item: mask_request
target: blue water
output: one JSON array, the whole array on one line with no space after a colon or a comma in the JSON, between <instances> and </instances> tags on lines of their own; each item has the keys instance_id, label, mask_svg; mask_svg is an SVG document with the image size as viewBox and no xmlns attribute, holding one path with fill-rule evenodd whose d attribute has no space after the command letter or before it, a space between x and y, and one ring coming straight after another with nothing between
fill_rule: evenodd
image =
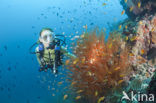
<instances>
[{"instance_id":1,"label":"blue water","mask_svg":"<svg viewBox=\"0 0 156 103\"><path fill-rule=\"evenodd\" d=\"M48 27L53 29L55 33L59 33L62 34L63 32L66 37L68 48L70 52L70 45L72 41L70 36L73 32L74 35L81 35L84 30L83 26L87 24L89 32L97 27L101 29L106 29L108 35L113 25L127 18L126 14L120 15L123 9L118 0L0 0L0 103L69 103L72 101L68 100L66 102L62 100L63 98L64 92L63 88L68 84L65 80L64 74L66 70L63 71L64 68L60 67L61 68L60 72L64 72L56 77L49 72L38 72L38 64L35 55L29 54L29 47L38 40L40 30L45 27ZM60 86L56 85L63 80L64 84ZM102 6L102 3L106 3L106 6ZM53 87L56 90L52 90ZM78 31L78 34L75 33Z\"/></svg>"}]
</instances>

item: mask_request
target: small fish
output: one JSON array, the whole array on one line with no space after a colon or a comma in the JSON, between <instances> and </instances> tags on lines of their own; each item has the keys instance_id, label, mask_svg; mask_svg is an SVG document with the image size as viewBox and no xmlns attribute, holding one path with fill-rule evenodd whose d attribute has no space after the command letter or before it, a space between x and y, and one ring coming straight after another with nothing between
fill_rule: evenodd
<instances>
[{"instance_id":1,"label":"small fish","mask_svg":"<svg viewBox=\"0 0 156 103\"><path fill-rule=\"evenodd\" d=\"M122 16L125 12L125 11L124 9L121 13Z\"/></svg>"},{"instance_id":2,"label":"small fish","mask_svg":"<svg viewBox=\"0 0 156 103\"><path fill-rule=\"evenodd\" d=\"M84 35L81 35L81 38L84 38Z\"/></svg>"},{"instance_id":3,"label":"small fish","mask_svg":"<svg viewBox=\"0 0 156 103\"><path fill-rule=\"evenodd\" d=\"M109 46L110 49L112 46L112 42Z\"/></svg>"},{"instance_id":4,"label":"small fish","mask_svg":"<svg viewBox=\"0 0 156 103\"><path fill-rule=\"evenodd\" d=\"M102 53L102 56L106 56L106 54L104 53Z\"/></svg>"},{"instance_id":5,"label":"small fish","mask_svg":"<svg viewBox=\"0 0 156 103\"><path fill-rule=\"evenodd\" d=\"M119 79L118 84L120 84L125 80L120 80Z\"/></svg>"},{"instance_id":6,"label":"small fish","mask_svg":"<svg viewBox=\"0 0 156 103\"><path fill-rule=\"evenodd\" d=\"M120 30L122 27L122 25L120 25L119 28Z\"/></svg>"},{"instance_id":7,"label":"small fish","mask_svg":"<svg viewBox=\"0 0 156 103\"><path fill-rule=\"evenodd\" d=\"M141 2L138 2L138 8L142 7L141 6Z\"/></svg>"},{"instance_id":8,"label":"small fish","mask_svg":"<svg viewBox=\"0 0 156 103\"><path fill-rule=\"evenodd\" d=\"M104 3L103 2L102 6L106 6L108 4Z\"/></svg>"},{"instance_id":9,"label":"small fish","mask_svg":"<svg viewBox=\"0 0 156 103\"><path fill-rule=\"evenodd\" d=\"M52 90L55 90L55 88L52 88Z\"/></svg>"},{"instance_id":10,"label":"small fish","mask_svg":"<svg viewBox=\"0 0 156 103\"><path fill-rule=\"evenodd\" d=\"M109 79L104 79L103 82L107 82L108 80Z\"/></svg>"},{"instance_id":11,"label":"small fish","mask_svg":"<svg viewBox=\"0 0 156 103\"><path fill-rule=\"evenodd\" d=\"M89 70L87 74L90 76L92 76L92 74Z\"/></svg>"},{"instance_id":12,"label":"small fish","mask_svg":"<svg viewBox=\"0 0 156 103\"><path fill-rule=\"evenodd\" d=\"M52 96L56 96L55 95L53 92Z\"/></svg>"},{"instance_id":13,"label":"small fish","mask_svg":"<svg viewBox=\"0 0 156 103\"><path fill-rule=\"evenodd\" d=\"M75 93L79 93L83 92L83 90L79 90Z\"/></svg>"},{"instance_id":14,"label":"small fish","mask_svg":"<svg viewBox=\"0 0 156 103\"><path fill-rule=\"evenodd\" d=\"M62 32L63 36L65 33L66 32Z\"/></svg>"},{"instance_id":15,"label":"small fish","mask_svg":"<svg viewBox=\"0 0 156 103\"><path fill-rule=\"evenodd\" d=\"M68 60L67 59L65 65L68 65L70 61Z\"/></svg>"},{"instance_id":16,"label":"small fish","mask_svg":"<svg viewBox=\"0 0 156 103\"><path fill-rule=\"evenodd\" d=\"M48 90L50 90L50 86L48 86Z\"/></svg>"},{"instance_id":17,"label":"small fish","mask_svg":"<svg viewBox=\"0 0 156 103\"><path fill-rule=\"evenodd\" d=\"M141 51L141 55L143 55L145 52L143 48Z\"/></svg>"},{"instance_id":18,"label":"small fish","mask_svg":"<svg viewBox=\"0 0 156 103\"><path fill-rule=\"evenodd\" d=\"M64 100L67 99L68 95L67 94L63 96L65 97L63 98Z\"/></svg>"},{"instance_id":19,"label":"small fish","mask_svg":"<svg viewBox=\"0 0 156 103\"><path fill-rule=\"evenodd\" d=\"M134 54L133 53L129 53L129 56L134 56Z\"/></svg>"},{"instance_id":20,"label":"small fish","mask_svg":"<svg viewBox=\"0 0 156 103\"><path fill-rule=\"evenodd\" d=\"M79 61L78 60L77 58L74 62L73 60L73 64L75 64Z\"/></svg>"},{"instance_id":21,"label":"small fish","mask_svg":"<svg viewBox=\"0 0 156 103\"><path fill-rule=\"evenodd\" d=\"M59 86L60 85L64 82L58 82Z\"/></svg>"},{"instance_id":22,"label":"small fish","mask_svg":"<svg viewBox=\"0 0 156 103\"><path fill-rule=\"evenodd\" d=\"M125 1L126 4L127 2L127 0L123 0Z\"/></svg>"},{"instance_id":23,"label":"small fish","mask_svg":"<svg viewBox=\"0 0 156 103\"><path fill-rule=\"evenodd\" d=\"M107 73L111 74L113 73L109 72Z\"/></svg>"},{"instance_id":24,"label":"small fish","mask_svg":"<svg viewBox=\"0 0 156 103\"><path fill-rule=\"evenodd\" d=\"M129 40L133 41L137 39L137 36L134 36Z\"/></svg>"},{"instance_id":25,"label":"small fish","mask_svg":"<svg viewBox=\"0 0 156 103\"><path fill-rule=\"evenodd\" d=\"M127 29L128 28L126 24L125 29Z\"/></svg>"},{"instance_id":26,"label":"small fish","mask_svg":"<svg viewBox=\"0 0 156 103\"><path fill-rule=\"evenodd\" d=\"M71 84L72 85L76 84L77 83L73 81Z\"/></svg>"},{"instance_id":27,"label":"small fish","mask_svg":"<svg viewBox=\"0 0 156 103\"><path fill-rule=\"evenodd\" d=\"M139 21L139 24L142 25L144 23L141 21Z\"/></svg>"},{"instance_id":28,"label":"small fish","mask_svg":"<svg viewBox=\"0 0 156 103\"><path fill-rule=\"evenodd\" d=\"M150 30L153 32L155 31L154 27Z\"/></svg>"},{"instance_id":29,"label":"small fish","mask_svg":"<svg viewBox=\"0 0 156 103\"><path fill-rule=\"evenodd\" d=\"M120 77L124 77L126 75L122 74L121 73Z\"/></svg>"},{"instance_id":30,"label":"small fish","mask_svg":"<svg viewBox=\"0 0 156 103\"><path fill-rule=\"evenodd\" d=\"M103 101L105 97L104 96L99 98L97 103L101 103L101 101Z\"/></svg>"},{"instance_id":31,"label":"small fish","mask_svg":"<svg viewBox=\"0 0 156 103\"><path fill-rule=\"evenodd\" d=\"M128 36L126 36L126 42L128 40Z\"/></svg>"},{"instance_id":32,"label":"small fish","mask_svg":"<svg viewBox=\"0 0 156 103\"><path fill-rule=\"evenodd\" d=\"M133 11L133 6L131 6L129 11L131 11L129 12Z\"/></svg>"},{"instance_id":33,"label":"small fish","mask_svg":"<svg viewBox=\"0 0 156 103\"><path fill-rule=\"evenodd\" d=\"M98 91L95 91L95 96L99 95L98 94Z\"/></svg>"},{"instance_id":34,"label":"small fish","mask_svg":"<svg viewBox=\"0 0 156 103\"><path fill-rule=\"evenodd\" d=\"M120 69L120 67L116 67L114 70L116 71Z\"/></svg>"},{"instance_id":35,"label":"small fish","mask_svg":"<svg viewBox=\"0 0 156 103\"><path fill-rule=\"evenodd\" d=\"M83 58L82 61L82 63L85 63L85 58Z\"/></svg>"},{"instance_id":36,"label":"small fish","mask_svg":"<svg viewBox=\"0 0 156 103\"><path fill-rule=\"evenodd\" d=\"M148 72L144 75L147 77L150 77L150 74Z\"/></svg>"},{"instance_id":37,"label":"small fish","mask_svg":"<svg viewBox=\"0 0 156 103\"><path fill-rule=\"evenodd\" d=\"M74 38L79 38L79 36L75 36Z\"/></svg>"},{"instance_id":38,"label":"small fish","mask_svg":"<svg viewBox=\"0 0 156 103\"><path fill-rule=\"evenodd\" d=\"M77 96L75 99L77 100L81 98L81 96Z\"/></svg>"},{"instance_id":39,"label":"small fish","mask_svg":"<svg viewBox=\"0 0 156 103\"><path fill-rule=\"evenodd\" d=\"M76 34L78 34L78 31L76 31Z\"/></svg>"},{"instance_id":40,"label":"small fish","mask_svg":"<svg viewBox=\"0 0 156 103\"><path fill-rule=\"evenodd\" d=\"M82 27L86 29L87 29L87 24Z\"/></svg>"}]
</instances>

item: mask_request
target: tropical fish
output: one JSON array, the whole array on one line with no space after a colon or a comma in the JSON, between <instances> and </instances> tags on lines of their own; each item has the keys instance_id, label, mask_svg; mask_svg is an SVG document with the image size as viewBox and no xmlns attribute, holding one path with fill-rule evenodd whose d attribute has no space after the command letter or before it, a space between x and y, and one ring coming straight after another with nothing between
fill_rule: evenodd
<instances>
[{"instance_id":1,"label":"tropical fish","mask_svg":"<svg viewBox=\"0 0 156 103\"><path fill-rule=\"evenodd\" d=\"M55 90L55 88L52 88L52 90Z\"/></svg>"},{"instance_id":2,"label":"tropical fish","mask_svg":"<svg viewBox=\"0 0 156 103\"><path fill-rule=\"evenodd\" d=\"M129 53L129 56L134 56L134 54L133 53Z\"/></svg>"},{"instance_id":3,"label":"tropical fish","mask_svg":"<svg viewBox=\"0 0 156 103\"><path fill-rule=\"evenodd\" d=\"M125 11L124 9L121 13L122 16L125 12Z\"/></svg>"},{"instance_id":4,"label":"tropical fish","mask_svg":"<svg viewBox=\"0 0 156 103\"><path fill-rule=\"evenodd\" d=\"M127 29L127 25L126 24L125 29Z\"/></svg>"},{"instance_id":5,"label":"tropical fish","mask_svg":"<svg viewBox=\"0 0 156 103\"><path fill-rule=\"evenodd\" d=\"M137 36L134 36L129 40L133 41L137 39Z\"/></svg>"},{"instance_id":6,"label":"tropical fish","mask_svg":"<svg viewBox=\"0 0 156 103\"><path fill-rule=\"evenodd\" d=\"M148 72L144 75L147 77L150 77L150 74Z\"/></svg>"},{"instance_id":7,"label":"tropical fish","mask_svg":"<svg viewBox=\"0 0 156 103\"><path fill-rule=\"evenodd\" d=\"M107 73L111 74L113 73L109 72Z\"/></svg>"},{"instance_id":8,"label":"tropical fish","mask_svg":"<svg viewBox=\"0 0 156 103\"><path fill-rule=\"evenodd\" d=\"M133 6L130 7L130 13L133 9Z\"/></svg>"},{"instance_id":9,"label":"tropical fish","mask_svg":"<svg viewBox=\"0 0 156 103\"><path fill-rule=\"evenodd\" d=\"M144 23L141 21L139 21L139 24L142 25Z\"/></svg>"},{"instance_id":10,"label":"tropical fish","mask_svg":"<svg viewBox=\"0 0 156 103\"><path fill-rule=\"evenodd\" d=\"M87 24L82 27L86 29L87 29Z\"/></svg>"},{"instance_id":11,"label":"tropical fish","mask_svg":"<svg viewBox=\"0 0 156 103\"><path fill-rule=\"evenodd\" d=\"M143 48L141 51L141 55L143 55L145 52Z\"/></svg>"},{"instance_id":12,"label":"tropical fish","mask_svg":"<svg viewBox=\"0 0 156 103\"><path fill-rule=\"evenodd\" d=\"M97 103L101 103L101 101L103 101L105 97L104 96L99 98Z\"/></svg>"},{"instance_id":13,"label":"tropical fish","mask_svg":"<svg viewBox=\"0 0 156 103\"><path fill-rule=\"evenodd\" d=\"M60 85L64 82L58 82L59 86Z\"/></svg>"},{"instance_id":14,"label":"tropical fish","mask_svg":"<svg viewBox=\"0 0 156 103\"><path fill-rule=\"evenodd\" d=\"M108 80L109 79L104 79L103 82L107 82Z\"/></svg>"},{"instance_id":15,"label":"tropical fish","mask_svg":"<svg viewBox=\"0 0 156 103\"><path fill-rule=\"evenodd\" d=\"M116 71L120 69L120 67L118 67L114 69Z\"/></svg>"},{"instance_id":16,"label":"tropical fish","mask_svg":"<svg viewBox=\"0 0 156 103\"><path fill-rule=\"evenodd\" d=\"M62 32L62 34L65 34L65 32Z\"/></svg>"},{"instance_id":17,"label":"tropical fish","mask_svg":"<svg viewBox=\"0 0 156 103\"><path fill-rule=\"evenodd\" d=\"M118 84L120 84L125 80L120 80L119 79Z\"/></svg>"},{"instance_id":18,"label":"tropical fish","mask_svg":"<svg viewBox=\"0 0 156 103\"><path fill-rule=\"evenodd\" d=\"M79 38L79 36L75 36L74 38Z\"/></svg>"},{"instance_id":19,"label":"tropical fish","mask_svg":"<svg viewBox=\"0 0 156 103\"><path fill-rule=\"evenodd\" d=\"M128 36L126 36L126 40L128 40Z\"/></svg>"},{"instance_id":20,"label":"tropical fish","mask_svg":"<svg viewBox=\"0 0 156 103\"><path fill-rule=\"evenodd\" d=\"M119 28L120 30L122 27L122 25L120 25Z\"/></svg>"},{"instance_id":21,"label":"tropical fish","mask_svg":"<svg viewBox=\"0 0 156 103\"><path fill-rule=\"evenodd\" d=\"M74 81L70 84L73 85L77 83Z\"/></svg>"},{"instance_id":22,"label":"tropical fish","mask_svg":"<svg viewBox=\"0 0 156 103\"><path fill-rule=\"evenodd\" d=\"M67 94L63 96L65 97L63 98L64 100L67 99L68 95Z\"/></svg>"},{"instance_id":23,"label":"tropical fish","mask_svg":"<svg viewBox=\"0 0 156 103\"><path fill-rule=\"evenodd\" d=\"M104 3L101 5L104 6L108 4Z\"/></svg>"},{"instance_id":24,"label":"tropical fish","mask_svg":"<svg viewBox=\"0 0 156 103\"><path fill-rule=\"evenodd\" d=\"M112 46L112 42L110 45L109 43L109 48L113 47Z\"/></svg>"},{"instance_id":25,"label":"tropical fish","mask_svg":"<svg viewBox=\"0 0 156 103\"><path fill-rule=\"evenodd\" d=\"M150 30L153 32L155 31L154 27Z\"/></svg>"},{"instance_id":26,"label":"tropical fish","mask_svg":"<svg viewBox=\"0 0 156 103\"><path fill-rule=\"evenodd\" d=\"M98 94L98 91L95 91L95 96L99 95Z\"/></svg>"},{"instance_id":27,"label":"tropical fish","mask_svg":"<svg viewBox=\"0 0 156 103\"><path fill-rule=\"evenodd\" d=\"M91 76L92 76L92 73L89 71L88 70L88 75Z\"/></svg>"},{"instance_id":28,"label":"tropical fish","mask_svg":"<svg viewBox=\"0 0 156 103\"><path fill-rule=\"evenodd\" d=\"M68 60L67 59L65 64L68 65L70 61Z\"/></svg>"},{"instance_id":29,"label":"tropical fish","mask_svg":"<svg viewBox=\"0 0 156 103\"><path fill-rule=\"evenodd\" d=\"M127 0L123 0L125 1L126 4L127 2Z\"/></svg>"},{"instance_id":30,"label":"tropical fish","mask_svg":"<svg viewBox=\"0 0 156 103\"><path fill-rule=\"evenodd\" d=\"M122 74L121 73L120 77L124 77L126 75Z\"/></svg>"},{"instance_id":31,"label":"tropical fish","mask_svg":"<svg viewBox=\"0 0 156 103\"><path fill-rule=\"evenodd\" d=\"M75 93L79 93L83 92L83 90L79 90Z\"/></svg>"},{"instance_id":32,"label":"tropical fish","mask_svg":"<svg viewBox=\"0 0 156 103\"><path fill-rule=\"evenodd\" d=\"M48 90L50 90L50 86L48 84Z\"/></svg>"},{"instance_id":33,"label":"tropical fish","mask_svg":"<svg viewBox=\"0 0 156 103\"><path fill-rule=\"evenodd\" d=\"M77 100L81 98L81 96L77 96L75 99Z\"/></svg>"},{"instance_id":34,"label":"tropical fish","mask_svg":"<svg viewBox=\"0 0 156 103\"><path fill-rule=\"evenodd\" d=\"M142 7L141 6L141 2L138 2L138 8Z\"/></svg>"},{"instance_id":35,"label":"tropical fish","mask_svg":"<svg viewBox=\"0 0 156 103\"><path fill-rule=\"evenodd\" d=\"M84 34L80 36L82 37L80 38L84 38Z\"/></svg>"},{"instance_id":36,"label":"tropical fish","mask_svg":"<svg viewBox=\"0 0 156 103\"><path fill-rule=\"evenodd\" d=\"M55 95L53 92L52 96L56 96Z\"/></svg>"},{"instance_id":37,"label":"tropical fish","mask_svg":"<svg viewBox=\"0 0 156 103\"><path fill-rule=\"evenodd\" d=\"M82 63L85 63L85 58L83 58L82 61Z\"/></svg>"},{"instance_id":38,"label":"tropical fish","mask_svg":"<svg viewBox=\"0 0 156 103\"><path fill-rule=\"evenodd\" d=\"M75 64L79 61L78 60L77 58L74 62L73 60L73 64Z\"/></svg>"}]
</instances>

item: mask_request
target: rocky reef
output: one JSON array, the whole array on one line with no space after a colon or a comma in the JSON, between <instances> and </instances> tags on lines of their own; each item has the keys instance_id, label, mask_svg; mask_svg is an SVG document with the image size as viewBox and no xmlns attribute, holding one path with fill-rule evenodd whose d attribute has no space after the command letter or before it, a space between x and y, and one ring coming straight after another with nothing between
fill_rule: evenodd
<instances>
[{"instance_id":1,"label":"rocky reef","mask_svg":"<svg viewBox=\"0 0 156 103\"><path fill-rule=\"evenodd\" d=\"M133 12L129 13L126 14L132 19L133 18L134 20L128 20L128 22L124 22L123 25L127 25L129 26L126 30L124 27L122 34L123 36L124 34L126 41L127 39L127 46L130 46L132 50L133 57L132 64L135 69L135 76L138 76L138 74L141 81L142 81L141 84L146 87L144 88L140 91L144 91L146 93L151 93L155 95L156 95L156 79L156 75L155 71L156 67L156 15L154 14L156 9L155 10L156 4L155 6L156 1L154 1L146 0L147 4L143 4L145 3L145 1L141 1L143 5L142 7L144 10L142 9L142 13L140 10L140 13L136 13L139 15L137 15ZM149 7L151 7L148 12L143 11L149 8L146 8L147 5L152 5ZM133 17L136 17L135 20ZM136 3L135 5L137 5ZM133 14L133 16L131 15ZM154 4L151 4L152 3ZM140 17L141 16L143 17ZM147 82L144 82L145 81ZM135 14L135 16L134 15Z\"/></svg>"},{"instance_id":2,"label":"rocky reef","mask_svg":"<svg viewBox=\"0 0 156 103\"><path fill-rule=\"evenodd\" d=\"M154 0L121 0L120 2L121 4L125 10L125 12L129 17L130 18L134 20L137 18L141 18L145 16L152 15L155 13L156 7L156 1Z\"/></svg>"}]
</instances>

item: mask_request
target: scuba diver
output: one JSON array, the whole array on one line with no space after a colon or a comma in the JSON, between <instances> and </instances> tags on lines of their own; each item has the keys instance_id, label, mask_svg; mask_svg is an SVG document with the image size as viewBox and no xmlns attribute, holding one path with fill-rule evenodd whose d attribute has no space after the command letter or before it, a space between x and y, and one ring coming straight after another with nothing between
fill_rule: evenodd
<instances>
[{"instance_id":1,"label":"scuba diver","mask_svg":"<svg viewBox=\"0 0 156 103\"><path fill-rule=\"evenodd\" d=\"M42 29L40 33L38 42L31 46L33 47L30 48L30 53L35 54L36 54L39 65L40 65L39 70L40 71L47 71L48 68L50 68L54 74L57 74L58 70L57 71L58 67L59 66L63 64L62 62L63 56L64 55L65 55L69 57L74 59L75 57L76 59L76 56L68 52L64 46L62 45L65 45L65 37L62 35L55 35L52 29L48 28L43 28L45 29ZM31 51L32 49L37 43L38 47L37 45L35 52L33 52ZM64 38L64 40L58 38L59 36Z\"/></svg>"}]
</instances>

